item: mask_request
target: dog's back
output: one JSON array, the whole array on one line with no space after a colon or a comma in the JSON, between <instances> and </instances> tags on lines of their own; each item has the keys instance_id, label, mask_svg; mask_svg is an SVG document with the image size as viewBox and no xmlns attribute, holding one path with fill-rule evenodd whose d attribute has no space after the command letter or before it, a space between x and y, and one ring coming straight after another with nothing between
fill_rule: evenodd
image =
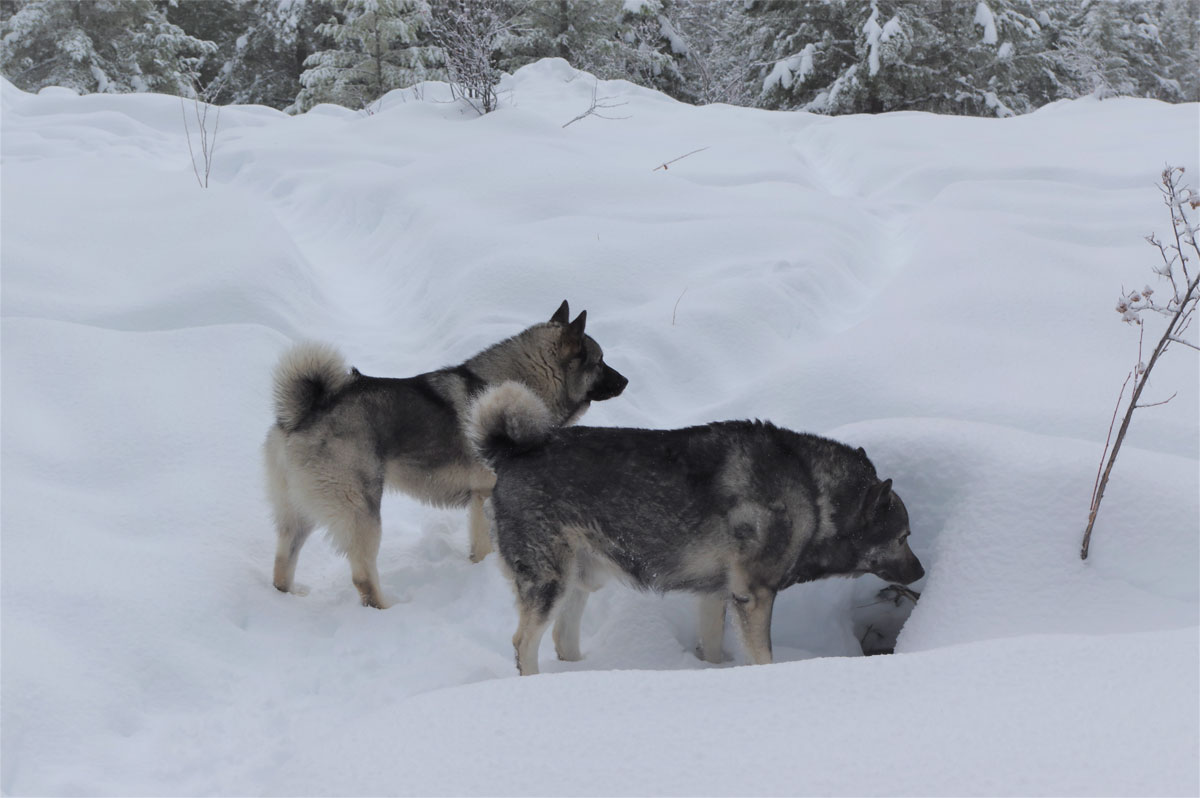
<instances>
[{"instance_id":1,"label":"dog's back","mask_svg":"<svg viewBox=\"0 0 1200 798\"><path fill-rule=\"evenodd\" d=\"M818 436L801 434L758 421L728 421L675 430L576 427L555 429L545 424L535 396L518 385L489 391L475 404L467 434L498 477L492 497L497 545L517 592L522 621L514 640L522 673L536 672L536 641L555 608L566 603L554 637L561 657L570 658L577 652L578 620L588 592L598 586L598 567L618 574L635 586L658 591L683 590L735 601L744 623L754 630L750 644L755 661L770 661L769 621L774 592L796 582L894 568L904 582L921 577L920 567L903 541L908 519L888 480L881 483L864 452Z\"/></svg>"},{"instance_id":2,"label":"dog's back","mask_svg":"<svg viewBox=\"0 0 1200 798\"><path fill-rule=\"evenodd\" d=\"M759 422L726 422L675 430L576 427L552 428L540 422L536 398L516 385L483 396L468 428L477 449L498 474L492 498L498 544L504 560L529 560L547 537L562 537L575 552L584 549L595 558L611 563L617 573L637 587L658 591L685 590L704 592L723 589L734 561L769 563L772 570L786 564L788 551L794 548L793 529L782 521L790 508L792 520L806 517L810 525L816 522L815 504L793 472L755 467L764 462L779 461L787 452L778 428Z\"/></svg>"},{"instance_id":3,"label":"dog's back","mask_svg":"<svg viewBox=\"0 0 1200 798\"><path fill-rule=\"evenodd\" d=\"M565 424L582 414L592 402L619 396L627 380L604 362L601 347L585 332L586 312L571 321L565 300L549 321L538 323L488 348L459 365L404 378L371 377L349 368L334 348L321 344L301 344L283 355L275 374L275 419L264 447L269 493L275 512L278 537L274 583L280 591L290 592L299 550L316 525L328 528L332 543L350 559L353 579L366 605L383 607L375 565L380 536L380 506L384 488L393 488L432 505L451 507L470 506L471 560L479 561L491 550L483 507L495 477L467 442L462 425L471 400L490 385L518 379L531 387L551 415L550 424Z\"/></svg>"}]
</instances>

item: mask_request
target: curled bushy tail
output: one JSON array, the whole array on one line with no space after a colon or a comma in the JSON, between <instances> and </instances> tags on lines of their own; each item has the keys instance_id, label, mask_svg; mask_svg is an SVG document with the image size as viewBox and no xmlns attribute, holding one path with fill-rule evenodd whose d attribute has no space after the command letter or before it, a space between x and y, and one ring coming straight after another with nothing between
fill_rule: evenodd
<instances>
[{"instance_id":1,"label":"curled bushy tail","mask_svg":"<svg viewBox=\"0 0 1200 798\"><path fill-rule=\"evenodd\" d=\"M506 457L541 445L556 426L549 410L541 399L522 383L507 381L486 390L471 406L466 426L467 437L482 460L493 469Z\"/></svg>"},{"instance_id":2,"label":"curled bushy tail","mask_svg":"<svg viewBox=\"0 0 1200 798\"><path fill-rule=\"evenodd\" d=\"M296 345L281 358L274 371L274 399L277 424L285 431L290 432L298 428L313 410L341 390L352 378L342 355L333 347L323 343L309 342Z\"/></svg>"}]
</instances>

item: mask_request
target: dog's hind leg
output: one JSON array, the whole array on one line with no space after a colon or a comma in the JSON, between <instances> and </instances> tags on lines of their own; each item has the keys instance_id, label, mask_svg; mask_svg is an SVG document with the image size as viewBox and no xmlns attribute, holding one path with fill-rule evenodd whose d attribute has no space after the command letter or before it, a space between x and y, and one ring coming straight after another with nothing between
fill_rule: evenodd
<instances>
[{"instance_id":1,"label":"dog's hind leg","mask_svg":"<svg viewBox=\"0 0 1200 798\"><path fill-rule=\"evenodd\" d=\"M299 554L302 547L314 528L314 524L291 507L282 512L277 507L276 514L276 522L278 537L274 564L273 585L282 592L297 592L302 595L306 590L294 591L294 578Z\"/></svg>"},{"instance_id":2,"label":"dog's hind leg","mask_svg":"<svg viewBox=\"0 0 1200 798\"><path fill-rule=\"evenodd\" d=\"M726 599L724 595L702 595L699 600L699 642L696 653L699 658L709 663L718 664L724 661L723 643L726 612Z\"/></svg>"},{"instance_id":3,"label":"dog's hind leg","mask_svg":"<svg viewBox=\"0 0 1200 798\"><path fill-rule=\"evenodd\" d=\"M769 664L773 661L770 630L775 591L768 588L758 588L745 595L734 593L733 600L740 627L743 643L753 664Z\"/></svg>"},{"instance_id":4,"label":"dog's hind leg","mask_svg":"<svg viewBox=\"0 0 1200 798\"><path fill-rule=\"evenodd\" d=\"M377 509L373 512L356 511L352 518L346 519L344 529L333 529L335 535L347 544L346 553L350 562L353 582L359 592L363 606L385 609L391 605L383 599L377 567L377 559L381 538L381 526L379 513Z\"/></svg>"},{"instance_id":5,"label":"dog's hind leg","mask_svg":"<svg viewBox=\"0 0 1200 798\"><path fill-rule=\"evenodd\" d=\"M572 588L564 601L553 628L552 636L558 658L564 661L578 661L582 659L580 647L580 630L582 617L589 595L588 591L577 586Z\"/></svg>"},{"instance_id":6,"label":"dog's hind leg","mask_svg":"<svg viewBox=\"0 0 1200 798\"><path fill-rule=\"evenodd\" d=\"M277 533L277 543L273 574L273 584L279 590L286 593L295 591L294 578L299 552L315 527L314 522L295 505L288 493L287 466L284 433L279 428L273 428L266 439L264 446L264 458L268 496L272 506Z\"/></svg>"},{"instance_id":7,"label":"dog's hind leg","mask_svg":"<svg viewBox=\"0 0 1200 798\"><path fill-rule=\"evenodd\" d=\"M485 512L484 503L489 495L479 491L472 491L469 509L470 560L476 563L480 562L493 550L489 534L489 521Z\"/></svg>"},{"instance_id":8,"label":"dog's hind leg","mask_svg":"<svg viewBox=\"0 0 1200 798\"><path fill-rule=\"evenodd\" d=\"M547 624L547 619L535 610L528 610L522 606L520 613L519 627L513 637L516 662L520 675L533 675L539 673L538 662L538 649Z\"/></svg>"},{"instance_id":9,"label":"dog's hind leg","mask_svg":"<svg viewBox=\"0 0 1200 798\"><path fill-rule=\"evenodd\" d=\"M555 608L563 597L562 580L552 579L543 583L535 584L526 583L518 587L519 624L513 640L518 670L521 675L532 675L538 673L538 652L540 643Z\"/></svg>"},{"instance_id":10,"label":"dog's hind leg","mask_svg":"<svg viewBox=\"0 0 1200 798\"><path fill-rule=\"evenodd\" d=\"M383 487L383 466L381 462L369 460L347 447L314 447L325 456L318 467L310 467L302 476L299 494L305 500L305 511L311 513L318 524L327 527L331 544L349 560L353 582L364 606L385 609L389 605L383 597L376 563L382 534L380 516ZM326 448L332 448L332 456L324 453Z\"/></svg>"}]
</instances>

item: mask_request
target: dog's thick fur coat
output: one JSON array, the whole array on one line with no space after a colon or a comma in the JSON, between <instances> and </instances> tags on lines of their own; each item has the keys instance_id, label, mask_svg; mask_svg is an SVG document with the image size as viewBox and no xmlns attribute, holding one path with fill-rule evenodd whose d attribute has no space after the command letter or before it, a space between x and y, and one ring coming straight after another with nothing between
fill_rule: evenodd
<instances>
[{"instance_id":1,"label":"dog's thick fur coat","mask_svg":"<svg viewBox=\"0 0 1200 798\"><path fill-rule=\"evenodd\" d=\"M885 579L908 584L921 578L925 572L906 542L909 532L907 511L888 480L882 482L864 451L821 437L793 432L764 422L732 421L674 430L556 427L553 414L527 387L512 383L487 390L472 407L468 433L480 456L497 472L492 497L496 546L515 588L520 618L513 644L520 673L537 673L537 647L548 623L558 614L553 636L560 659L579 660L579 623L588 596L610 571L638 588L660 591L685 590L702 596L700 655L711 661L719 659L726 601L732 601L749 657L758 664L772 661L770 623L775 594L789 585L833 576L874 573Z\"/></svg>"},{"instance_id":2,"label":"dog's thick fur coat","mask_svg":"<svg viewBox=\"0 0 1200 798\"><path fill-rule=\"evenodd\" d=\"M628 381L604 362L600 346L585 332L586 310L571 322L565 300L549 322L537 324L458 365L404 379L370 377L348 368L338 351L326 345L309 343L296 346L282 357L275 372L275 421L264 444L268 492L274 512L278 536L273 585L284 593L292 590L299 551L316 526L325 526L335 547L349 558L353 581L365 605L381 608L387 605L380 589L376 561L381 535L380 504L385 487L399 490L432 505L452 507L470 506L471 559L477 561L491 551L483 505L494 484L494 475L469 446L464 434L464 421L471 401L490 386L517 380L539 398L546 427L573 423L592 402L619 396Z\"/></svg>"}]
</instances>

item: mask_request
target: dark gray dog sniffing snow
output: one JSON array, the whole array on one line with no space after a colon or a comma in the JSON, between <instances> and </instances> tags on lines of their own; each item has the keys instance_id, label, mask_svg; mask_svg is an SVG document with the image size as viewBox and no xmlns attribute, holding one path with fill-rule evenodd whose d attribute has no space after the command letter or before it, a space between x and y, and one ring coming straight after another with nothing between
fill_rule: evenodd
<instances>
[{"instance_id":1,"label":"dark gray dog sniffing snow","mask_svg":"<svg viewBox=\"0 0 1200 798\"><path fill-rule=\"evenodd\" d=\"M490 386L519 380L541 405L547 427L574 423L592 403L621 394L628 381L604 362L601 347L585 332L586 310L571 322L566 300L548 322L537 324L456 366L402 379L371 377L349 368L334 348L320 344L300 344L283 356L275 371L276 422L269 431L264 448L269 496L273 506L278 536L273 585L283 592L291 591L299 552L315 526L327 526L332 543L350 559L352 578L364 605L384 608L376 564L381 535L380 505L384 488L397 489L432 505L454 507L470 506L471 560L479 561L491 550L483 506L495 480L492 471L479 459L464 437L464 421L471 401Z\"/></svg>"},{"instance_id":2,"label":"dark gray dog sniffing snow","mask_svg":"<svg viewBox=\"0 0 1200 798\"><path fill-rule=\"evenodd\" d=\"M906 508L888 480L881 481L865 452L818 436L793 432L764 422L731 421L675 430L557 427L553 410L525 386L508 382L484 392L471 408L468 434L479 455L497 473L492 499L496 545L518 597L519 625L513 639L520 674L538 673L537 648L547 625L557 615L553 636L559 659L580 660L579 627L587 598L609 572L642 589L691 591L702 596L700 655L711 662L719 658L726 601L732 601L746 650L754 663L772 662L770 624L775 594L790 585L828 577L873 573L889 581L909 584L924 576L924 568L908 546L909 526Z\"/></svg>"}]
</instances>

